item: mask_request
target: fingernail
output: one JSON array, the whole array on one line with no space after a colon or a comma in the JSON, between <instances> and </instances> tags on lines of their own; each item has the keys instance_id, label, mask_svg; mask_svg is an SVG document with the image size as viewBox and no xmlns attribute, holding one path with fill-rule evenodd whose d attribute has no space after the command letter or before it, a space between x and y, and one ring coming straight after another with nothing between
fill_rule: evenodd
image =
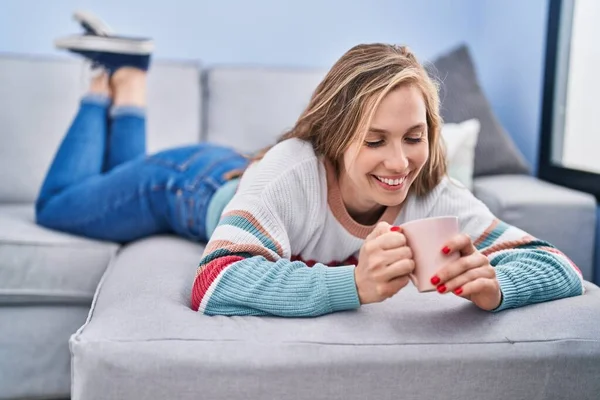
<instances>
[{"instance_id":1,"label":"fingernail","mask_svg":"<svg viewBox=\"0 0 600 400\"><path fill-rule=\"evenodd\" d=\"M457 295L460 295L463 291L463 289L459 287L460 288L458 288L453 292Z\"/></svg>"},{"instance_id":2,"label":"fingernail","mask_svg":"<svg viewBox=\"0 0 600 400\"><path fill-rule=\"evenodd\" d=\"M444 293L446 290L446 286L444 284L437 286L437 291L440 293Z\"/></svg>"},{"instance_id":3,"label":"fingernail","mask_svg":"<svg viewBox=\"0 0 600 400\"><path fill-rule=\"evenodd\" d=\"M399 231L400 229L400 227L398 226L393 226L389 229L392 231Z\"/></svg>"},{"instance_id":4,"label":"fingernail","mask_svg":"<svg viewBox=\"0 0 600 400\"><path fill-rule=\"evenodd\" d=\"M447 246L445 246L442 250L442 251L444 254L448 254L450 252L450 248Z\"/></svg>"},{"instance_id":5,"label":"fingernail","mask_svg":"<svg viewBox=\"0 0 600 400\"><path fill-rule=\"evenodd\" d=\"M433 285L436 285L440 283L440 278L438 276L434 275L431 279L432 280L430 280Z\"/></svg>"}]
</instances>

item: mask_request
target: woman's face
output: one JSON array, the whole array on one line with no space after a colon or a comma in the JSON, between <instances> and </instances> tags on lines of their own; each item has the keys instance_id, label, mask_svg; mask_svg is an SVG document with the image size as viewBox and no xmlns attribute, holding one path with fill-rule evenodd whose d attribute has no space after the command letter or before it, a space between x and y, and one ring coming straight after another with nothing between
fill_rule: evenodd
<instances>
[{"instance_id":1,"label":"woman's face","mask_svg":"<svg viewBox=\"0 0 600 400\"><path fill-rule=\"evenodd\" d=\"M404 201L412 184L427 161L429 154L426 106L421 92L415 85L403 85L391 91L383 98L375 112L364 142L351 144L344 154L341 167L340 188L344 202L351 215L367 214L381 210L382 206L396 206Z\"/></svg>"}]
</instances>

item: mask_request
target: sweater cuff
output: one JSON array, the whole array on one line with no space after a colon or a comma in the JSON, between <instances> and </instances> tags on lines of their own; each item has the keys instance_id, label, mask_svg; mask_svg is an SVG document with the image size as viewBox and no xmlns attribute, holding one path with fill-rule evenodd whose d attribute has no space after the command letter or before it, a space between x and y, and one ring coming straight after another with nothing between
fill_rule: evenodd
<instances>
[{"instance_id":1,"label":"sweater cuff","mask_svg":"<svg viewBox=\"0 0 600 400\"><path fill-rule=\"evenodd\" d=\"M325 271L325 283L327 290L330 308L332 312L344 310L355 309L360 306L354 275L355 266L351 265L347 266L327 267Z\"/></svg>"},{"instance_id":2,"label":"sweater cuff","mask_svg":"<svg viewBox=\"0 0 600 400\"><path fill-rule=\"evenodd\" d=\"M511 308L518 307L520 303L518 290L517 286L506 272L502 267L496 267L495 270L497 279L499 283L502 296L502 299L500 304L497 308L492 310L492 312L496 312L501 311L505 309Z\"/></svg>"}]
</instances>

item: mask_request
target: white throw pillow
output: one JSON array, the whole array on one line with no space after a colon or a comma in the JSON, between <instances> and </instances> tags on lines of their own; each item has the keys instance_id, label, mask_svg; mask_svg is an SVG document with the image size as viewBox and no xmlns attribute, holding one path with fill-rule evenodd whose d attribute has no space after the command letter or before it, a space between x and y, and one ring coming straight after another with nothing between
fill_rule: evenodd
<instances>
[{"instance_id":1,"label":"white throw pillow","mask_svg":"<svg viewBox=\"0 0 600 400\"><path fill-rule=\"evenodd\" d=\"M475 149L480 129L480 123L478 119L471 119L458 123L448 123L443 125L442 130L442 135L443 141L446 147L446 152L448 171L448 175L460 182L470 190L472 190L473 182L474 161Z\"/></svg>"}]
</instances>

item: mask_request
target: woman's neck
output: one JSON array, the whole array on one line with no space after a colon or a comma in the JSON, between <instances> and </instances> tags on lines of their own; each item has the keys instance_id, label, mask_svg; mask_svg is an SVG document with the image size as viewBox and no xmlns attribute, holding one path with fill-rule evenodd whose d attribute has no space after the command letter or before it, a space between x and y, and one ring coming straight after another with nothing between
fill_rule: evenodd
<instances>
[{"instance_id":1,"label":"woman's neck","mask_svg":"<svg viewBox=\"0 0 600 400\"><path fill-rule=\"evenodd\" d=\"M337 174L338 183L343 203L349 215L358 223L365 225L371 225L376 223L381 217L387 208L382 205L370 202L368 203L361 201L360 190L354 186L350 180L344 175Z\"/></svg>"}]
</instances>

